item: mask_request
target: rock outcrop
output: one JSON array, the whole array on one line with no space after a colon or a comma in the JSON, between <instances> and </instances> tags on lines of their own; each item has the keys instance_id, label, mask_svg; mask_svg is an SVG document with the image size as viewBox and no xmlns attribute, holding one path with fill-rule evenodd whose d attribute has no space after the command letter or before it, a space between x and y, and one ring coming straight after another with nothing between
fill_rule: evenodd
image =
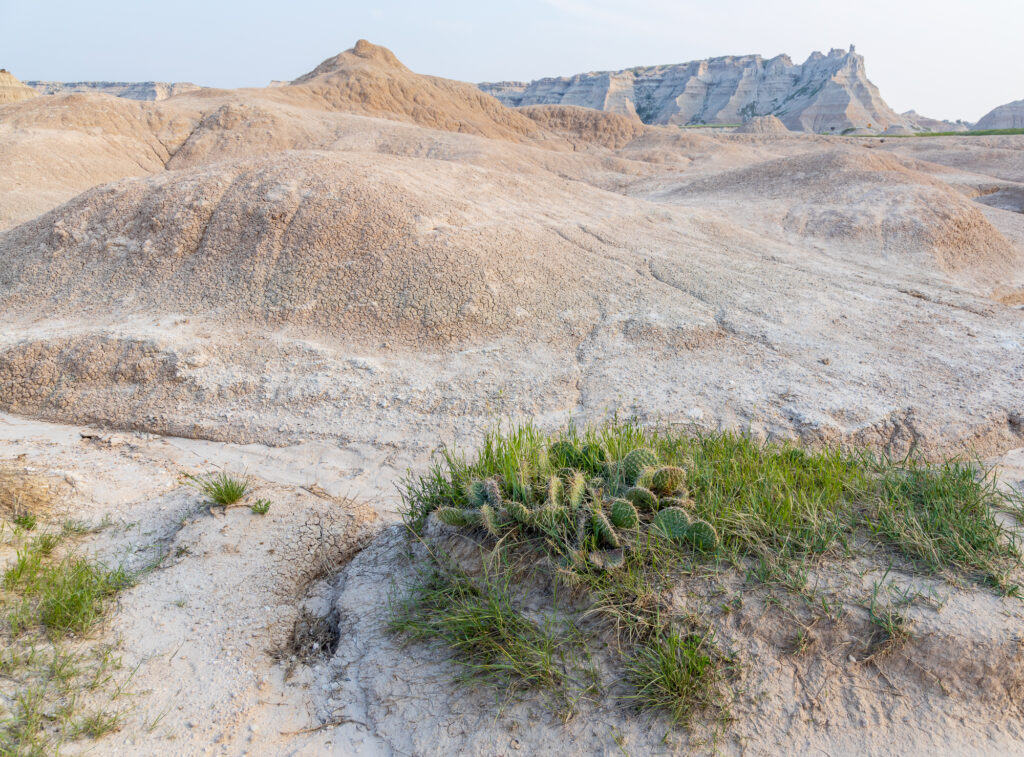
<instances>
[{"instance_id":1,"label":"rock outcrop","mask_svg":"<svg viewBox=\"0 0 1024 757\"><path fill-rule=\"evenodd\" d=\"M35 97L38 93L34 91L31 87L25 85L5 69L0 69L0 104L15 102Z\"/></svg>"},{"instance_id":2,"label":"rock outcrop","mask_svg":"<svg viewBox=\"0 0 1024 757\"><path fill-rule=\"evenodd\" d=\"M783 123L780 119L772 115L759 116L752 119L743 124L735 130L735 133L740 133L764 135L781 134L788 134L790 131Z\"/></svg>"},{"instance_id":3,"label":"rock outcrop","mask_svg":"<svg viewBox=\"0 0 1024 757\"><path fill-rule=\"evenodd\" d=\"M68 82L44 81L30 81L26 84L40 94L49 95L75 93L98 93L142 101L160 101L172 96L202 89L199 85L186 82L116 82L94 81Z\"/></svg>"},{"instance_id":4,"label":"rock outcrop","mask_svg":"<svg viewBox=\"0 0 1024 757\"><path fill-rule=\"evenodd\" d=\"M921 115L914 110L910 110L901 114L911 127L918 131L944 132L951 131L961 132L967 131L971 128L971 124L962 120L953 121L936 119Z\"/></svg>"},{"instance_id":5,"label":"rock outcrop","mask_svg":"<svg viewBox=\"0 0 1024 757\"><path fill-rule=\"evenodd\" d=\"M976 130L1007 129L1024 128L1024 99L997 107L981 118L975 126Z\"/></svg>"},{"instance_id":6,"label":"rock outcrop","mask_svg":"<svg viewBox=\"0 0 1024 757\"><path fill-rule=\"evenodd\" d=\"M546 78L531 82L480 83L480 88L510 106L546 104L578 105L612 112L637 115L648 124L697 124L740 123L756 116L774 114L791 130L832 133L854 128L886 128L894 124L907 125L907 121L883 101L877 88L867 79L863 57L851 46L849 51L834 49L826 55L816 51L800 66L783 54L767 60L758 55L720 57L679 64L634 68L621 71L578 74L570 77Z\"/></svg>"}]
</instances>

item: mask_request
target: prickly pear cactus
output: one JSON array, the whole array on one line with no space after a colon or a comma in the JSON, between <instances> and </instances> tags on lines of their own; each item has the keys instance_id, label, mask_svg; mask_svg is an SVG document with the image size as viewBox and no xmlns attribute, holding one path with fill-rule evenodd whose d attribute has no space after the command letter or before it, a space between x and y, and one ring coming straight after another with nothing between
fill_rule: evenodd
<instances>
[{"instance_id":1,"label":"prickly pear cactus","mask_svg":"<svg viewBox=\"0 0 1024 757\"><path fill-rule=\"evenodd\" d=\"M535 527L543 529L550 529L566 522L568 513L567 509L563 505L557 504L553 504L549 501L532 513L532 523Z\"/></svg>"},{"instance_id":2,"label":"prickly pear cactus","mask_svg":"<svg viewBox=\"0 0 1024 757\"><path fill-rule=\"evenodd\" d=\"M546 503L556 506L561 505L564 487L561 478L556 475L552 475L549 480L546 489Z\"/></svg>"},{"instance_id":3,"label":"prickly pear cactus","mask_svg":"<svg viewBox=\"0 0 1024 757\"><path fill-rule=\"evenodd\" d=\"M684 509L676 507L670 507L661 510L656 514L651 524L652 530L677 543L681 543L685 541L689 532L690 518Z\"/></svg>"},{"instance_id":4,"label":"prickly pear cactus","mask_svg":"<svg viewBox=\"0 0 1024 757\"><path fill-rule=\"evenodd\" d=\"M685 490L686 475L685 469L673 466L658 468L652 475L650 489L656 494L660 496L666 496L675 493L681 492Z\"/></svg>"},{"instance_id":5,"label":"prickly pear cactus","mask_svg":"<svg viewBox=\"0 0 1024 757\"><path fill-rule=\"evenodd\" d=\"M514 521L521 525L532 525L533 519L533 511L520 502L516 501L505 501L505 509Z\"/></svg>"},{"instance_id":6,"label":"prickly pear cactus","mask_svg":"<svg viewBox=\"0 0 1024 757\"><path fill-rule=\"evenodd\" d=\"M639 518L637 510L633 504L627 499L616 499L611 503L610 514L610 520L615 527L623 529L635 529L639 524Z\"/></svg>"},{"instance_id":7,"label":"prickly pear cactus","mask_svg":"<svg viewBox=\"0 0 1024 757\"><path fill-rule=\"evenodd\" d=\"M499 484L495 478L488 478L484 483L484 491L486 503L496 510L502 506L503 500L502 493Z\"/></svg>"},{"instance_id":8,"label":"prickly pear cactus","mask_svg":"<svg viewBox=\"0 0 1024 757\"><path fill-rule=\"evenodd\" d=\"M437 510L438 518L444 523L450 526L460 528L473 527L482 525L481 515L479 509L467 509L451 507L442 507Z\"/></svg>"},{"instance_id":9,"label":"prickly pear cactus","mask_svg":"<svg viewBox=\"0 0 1024 757\"><path fill-rule=\"evenodd\" d=\"M697 549L707 552L711 552L717 549L719 542L717 532L711 524L704 520L700 519L692 521L687 531L686 540Z\"/></svg>"},{"instance_id":10,"label":"prickly pear cactus","mask_svg":"<svg viewBox=\"0 0 1024 757\"><path fill-rule=\"evenodd\" d=\"M595 567L605 570L612 570L622 566L624 562L624 555L622 549L616 549L612 550L601 550L588 553L587 556L589 563Z\"/></svg>"},{"instance_id":11,"label":"prickly pear cactus","mask_svg":"<svg viewBox=\"0 0 1024 757\"><path fill-rule=\"evenodd\" d=\"M650 490L643 487L635 486L626 491L625 498L631 502L638 510L642 511L653 512L659 509L658 498Z\"/></svg>"},{"instance_id":12,"label":"prickly pear cactus","mask_svg":"<svg viewBox=\"0 0 1024 757\"><path fill-rule=\"evenodd\" d=\"M616 549L620 547L620 543L614 528L608 518L602 510L595 508L590 519L590 530L594 537L597 544L606 546Z\"/></svg>"},{"instance_id":13,"label":"prickly pear cactus","mask_svg":"<svg viewBox=\"0 0 1024 757\"><path fill-rule=\"evenodd\" d=\"M570 510L576 511L581 507L587 490L587 482L583 472L575 471L570 478L567 490L567 500Z\"/></svg>"},{"instance_id":14,"label":"prickly pear cactus","mask_svg":"<svg viewBox=\"0 0 1024 757\"><path fill-rule=\"evenodd\" d=\"M478 508L487 502L485 482L481 480L473 480L470 484L467 490L467 497L470 504L473 508Z\"/></svg>"},{"instance_id":15,"label":"prickly pear cactus","mask_svg":"<svg viewBox=\"0 0 1024 757\"><path fill-rule=\"evenodd\" d=\"M481 522L483 526L491 536L497 539L501 538L504 528L503 519L497 509L489 504L485 504L480 509Z\"/></svg>"},{"instance_id":16,"label":"prickly pear cactus","mask_svg":"<svg viewBox=\"0 0 1024 757\"><path fill-rule=\"evenodd\" d=\"M661 497L658 502L658 509L662 509L675 507L683 509L691 512L693 503L692 500L676 497Z\"/></svg>"},{"instance_id":17,"label":"prickly pear cactus","mask_svg":"<svg viewBox=\"0 0 1024 757\"><path fill-rule=\"evenodd\" d=\"M640 448L632 450L623 460L620 467L624 480L631 485L635 483L643 470L648 467L652 467L658 465L658 460L655 454L651 450Z\"/></svg>"}]
</instances>

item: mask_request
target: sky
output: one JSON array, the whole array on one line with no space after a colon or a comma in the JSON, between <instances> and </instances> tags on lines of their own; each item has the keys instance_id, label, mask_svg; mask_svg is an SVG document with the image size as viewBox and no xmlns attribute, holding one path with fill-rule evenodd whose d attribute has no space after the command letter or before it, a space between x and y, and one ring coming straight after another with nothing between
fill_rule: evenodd
<instances>
[{"instance_id":1,"label":"sky","mask_svg":"<svg viewBox=\"0 0 1024 757\"><path fill-rule=\"evenodd\" d=\"M926 116L974 121L997 105L1024 98L1024 0L860 0L850 3L824 3L819 0L673 2L666 0L525 0L518 2L391 0L357 2L318 0L177 0L172 3L137 0L0 0L0 65L22 80L188 81L218 87L265 86L271 79L291 80L363 38L390 48L413 71L468 81L525 80L597 70L611 70L734 54L788 55L800 63L813 51L855 44L884 99L899 113L913 108Z\"/></svg>"}]
</instances>

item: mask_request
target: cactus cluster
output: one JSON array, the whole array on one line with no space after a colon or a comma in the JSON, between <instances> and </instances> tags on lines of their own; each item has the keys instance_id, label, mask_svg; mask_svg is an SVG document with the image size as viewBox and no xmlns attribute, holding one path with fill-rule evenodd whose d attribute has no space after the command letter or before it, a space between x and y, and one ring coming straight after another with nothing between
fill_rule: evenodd
<instances>
[{"instance_id":1,"label":"cactus cluster","mask_svg":"<svg viewBox=\"0 0 1024 757\"><path fill-rule=\"evenodd\" d=\"M717 533L707 521L693 518L688 510L692 504L686 497L686 470L671 466L658 467L658 458L650 449L633 449L617 464L609 461L605 448L592 444L579 448L567 441L558 441L549 448L549 460L554 466L570 463L555 474L538 481L517 476L510 480L494 477L470 482L464 490L468 507L441 507L437 514L442 523L458 528L481 528L498 541L513 532L541 537L574 566L599 564L609 568L621 563L623 551L629 549L643 523L647 521L652 532L673 542L712 552L718 545Z\"/></svg>"},{"instance_id":2,"label":"cactus cluster","mask_svg":"<svg viewBox=\"0 0 1024 757\"><path fill-rule=\"evenodd\" d=\"M660 510L655 516L651 523L651 530L669 540L681 544L685 543L699 550L709 552L717 549L718 543L717 533L712 525L706 521L698 518L691 518L689 513L681 507L671 506Z\"/></svg>"}]
</instances>

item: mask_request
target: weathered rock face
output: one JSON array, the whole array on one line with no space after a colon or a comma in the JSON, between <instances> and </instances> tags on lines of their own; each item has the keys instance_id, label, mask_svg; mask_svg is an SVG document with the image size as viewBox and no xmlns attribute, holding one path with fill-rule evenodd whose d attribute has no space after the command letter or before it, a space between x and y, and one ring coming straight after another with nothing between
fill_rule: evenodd
<instances>
[{"instance_id":1,"label":"weathered rock face","mask_svg":"<svg viewBox=\"0 0 1024 757\"><path fill-rule=\"evenodd\" d=\"M981 118L975 126L976 130L1024 128L1024 99L997 107Z\"/></svg>"},{"instance_id":2,"label":"weathered rock face","mask_svg":"<svg viewBox=\"0 0 1024 757\"><path fill-rule=\"evenodd\" d=\"M107 94L134 100L147 101L160 101L172 96L201 89L199 85L186 82L114 82L90 81L76 82L30 81L26 83L38 93L47 95L85 92Z\"/></svg>"},{"instance_id":3,"label":"weathered rock face","mask_svg":"<svg viewBox=\"0 0 1024 757\"><path fill-rule=\"evenodd\" d=\"M955 131L960 132L967 131L971 128L971 124L962 120L953 121L936 119L921 115L914 110L910 110L901 114L911 127L919 131L927 131L938 132Z\"/></svg>"},{"instance_id":4,"label":"weathered rock face","mask_svg":"<svg viewBox=\"0 0 1024 757\"><path fill-rule=\"evenodd\" d=\"M576 105L639 116L645 123L664 124L739 123L756 116L774 114L792 131L837 132L851 128L886 128L894 124L907 125L907 121L888 106L865 74L864 59L851 47L849 51L834 49L827 55L815 51L802 65L796 65L784 54L768 60L756 55L723 57L672 65L634 68L616 72L601 72L523 82L481 83L480 88L511 106L546 104Z\"/></svg>"},{"instance_id":5,"label":"weathered rock face","mask_svg":"<svg viewBox=\"0 0 1024 757\"><path fill-rule=\"evenodd\" d=\"M788 134L789 130L776 116L769 115L767 116L758 116L748 121L737 128L735 133L743 133L764 135L781 134Z\"/></svg>"},{"instance_id":6,"label":"weathered rock face","mask_svg":"<svg viewBox=\"0 0 1024 757\"><path fill-rule=\"evenodd\" d=\"M30 87L25 85L5 69L0 69L0 104L20 101L34 97L38 94Z\"/></svg>"}]
</instances>

